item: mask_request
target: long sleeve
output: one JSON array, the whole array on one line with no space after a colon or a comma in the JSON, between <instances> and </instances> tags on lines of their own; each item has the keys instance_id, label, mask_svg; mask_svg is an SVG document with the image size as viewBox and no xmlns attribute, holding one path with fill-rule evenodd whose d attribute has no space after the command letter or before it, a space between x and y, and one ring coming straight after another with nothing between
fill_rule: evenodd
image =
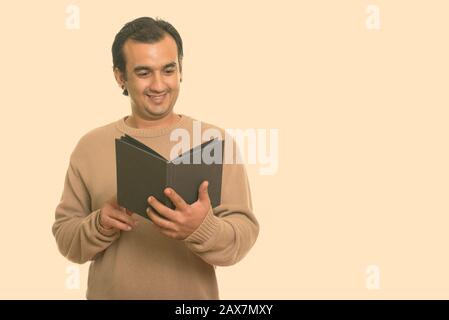
<instances>
[{"instance_id":1,"label":"long sleeve","mask_svg":"<svg viewBox=\"0 0 449 320\"><path fill-rule=\"evenodd\" d=\"M116 230L107 230L101 227L99 223L99 217L100 209L91 212L90 198L89 193L83 180L80 174L71 160L65 179L64 188L60 202L56 208L55 219L52 229L54 235L59 249L62 254L71 261L77 263L84 263L93 259L95 255L106 249L115 239L119 237L120 232Z\"/></svg>"},{"instance_id":2,"label":"long sleeve","mask_svg":"<svg viewBox=\"0 0 449 320\"><path fill-rule=\"evenodd\" d=\"M212 265L223 266L233 265L242 259L247 254L254 244L258 236L259 230L259 224L253 213L250 190L249 184L244 166L240 164L224 164L223 169L222 200L220 205L210 210L203 222L190 236L183 240L187 247L206 262Z\"/></svg>"},{"instance_id":3,"label":"long sleeve","mask_svg":"<svg viewBox=\"0 0 449 320\"><path fill-rule=\"evenodd\" d=\"M232 265L245 257L255 242L259 231L259 226L253 214L249 186L244 166L225 162L223 166L221 198L220 205L209 209L208 213L197 229L184 240L175 240L166 236L147 219L138 216L139 224L129 232L122 232L116 229L106 230L99 223L100 211L105 202L117 193L116 140L126 134L134 137L167 159L171 158L172 149L189 140L172 141L172 133L179 129L183 132L188 132L191 139L189 148L197 144L194 135L198 133L199 125L193 118L182 114L177 122L166 127L136 128L126 125L125 117L101 127L94 128L81 137L71 154L60 202L56 205L55 219L52 230L59 250L63 256L76 263L95 262L90 264L86 299L185 299L189 300L220 299L215 265ZM224 136L224 130L213 125L201 122L201 140L209 140L208 135ZM237 151L229 149L226 155L237 155Z\"/></svg>"}]
</instances>

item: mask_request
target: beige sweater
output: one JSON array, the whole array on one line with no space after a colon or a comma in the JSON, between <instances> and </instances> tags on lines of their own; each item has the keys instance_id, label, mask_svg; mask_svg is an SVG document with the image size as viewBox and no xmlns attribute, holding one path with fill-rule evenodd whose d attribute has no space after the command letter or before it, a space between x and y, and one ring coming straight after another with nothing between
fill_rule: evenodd
<instances>
[{"instance_id":1,"label":"beige sweater","mask_svg":"<svg viewBox=\"0 0 449 320\"><path fill-rule=\"evenodd\" d=\"M196 231L183 240L176 240L166 237L157 230L149 220L137 215L139 225L131 231L106 230L99 225L99 210L116 192L115 139L126 133L134 137L169 159L171 147L180 141L170 141L170 132L176 128L185 128L190 132L193 140L193 118L181 114L180 120L172 126L160 129L139 129L128 126L124 117L117 121L91 131L81 138L71 155L61 200L56 209L54 225L52 229L60 252L71 261L77 263L91 262L89 269L87 299L220 299L215 271L215 266L228 266L236 263L246 255L256 241L259 230L259 225L252 211L251 195L245 169L242 164L224 164L223 171L221 204L211 210ZM201 131L215 127L224 135L223 130L201 121Z\"/></svg>"}]
</instances>

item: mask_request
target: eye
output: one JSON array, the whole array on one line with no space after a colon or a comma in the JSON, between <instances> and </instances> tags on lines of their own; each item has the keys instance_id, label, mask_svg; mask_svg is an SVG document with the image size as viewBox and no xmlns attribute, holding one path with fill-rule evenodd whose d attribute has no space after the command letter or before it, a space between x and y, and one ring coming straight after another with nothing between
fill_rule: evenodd
<instances>
[{"instance_id":1,"label":"eye","mask_svg":"<svg viewBox=\"0 0 449 320\"><path fill-rule=\"evenodd\" d=\"M174 72L176 70L172 69L168 69L164 71L169 74L170 74Z\"/></svg>"}]
</instances>

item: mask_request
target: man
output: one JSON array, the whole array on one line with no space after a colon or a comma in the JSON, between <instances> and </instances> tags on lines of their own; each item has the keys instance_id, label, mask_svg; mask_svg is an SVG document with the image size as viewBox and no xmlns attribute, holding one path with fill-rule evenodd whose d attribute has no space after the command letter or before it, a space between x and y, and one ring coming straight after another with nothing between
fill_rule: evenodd
<instances>
[{"instance_id":1,"label":"man","mask_svg":"<svg viewBox=\"0 0 449 320\"><path fill-rule=\"evenodd\" d=\"M218 299L219 295L214 266L225 266L234 264L244 257L256 241L259 230L259 225L252 211L251 196L244 165L235 163L223 165L221 204L212 209L207 189L208 182L204 181L198 188L198 201L188 204L170 187L163 192L174 203L176 209L170 209L153 197L149 196L147 213L151 221L120 207L116 199L115 139L127 134L147 145L168 159L176 141L171 141L170 134L174 129L185 129L192 135L194 120L188 116L174 113L173 109L177 99L182 79L182 63L183 53L181 37L172 25L162 20L142 17L126 24L116 36L112 47L114 75L124 94L130 97L132 114L119 120L89 132L81 138L71 155L61 200L56 209L56 218L52 230L61 253L71 261L78 263L92 261L89 269L87 299ZM224 130L202 122L201 130L216 128L225 136Z\"/></svg>"}]
</instances>

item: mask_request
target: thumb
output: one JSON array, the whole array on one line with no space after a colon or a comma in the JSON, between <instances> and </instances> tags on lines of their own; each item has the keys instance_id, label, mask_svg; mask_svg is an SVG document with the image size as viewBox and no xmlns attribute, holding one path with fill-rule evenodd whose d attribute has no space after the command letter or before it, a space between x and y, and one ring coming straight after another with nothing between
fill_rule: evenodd
<instances>
[{"instance_id":1,"label":"thumb","mask_svg":"<svg viewBox=\"0 0 449 320\"><path fill-rule=\"evenodd\" d=\"M206 201L206 202L210 201L208 193L208 185L209 185L208 181L204 181L200 186L199 191L199 199L201 202Z\"/></svg>"}]
</instances>

